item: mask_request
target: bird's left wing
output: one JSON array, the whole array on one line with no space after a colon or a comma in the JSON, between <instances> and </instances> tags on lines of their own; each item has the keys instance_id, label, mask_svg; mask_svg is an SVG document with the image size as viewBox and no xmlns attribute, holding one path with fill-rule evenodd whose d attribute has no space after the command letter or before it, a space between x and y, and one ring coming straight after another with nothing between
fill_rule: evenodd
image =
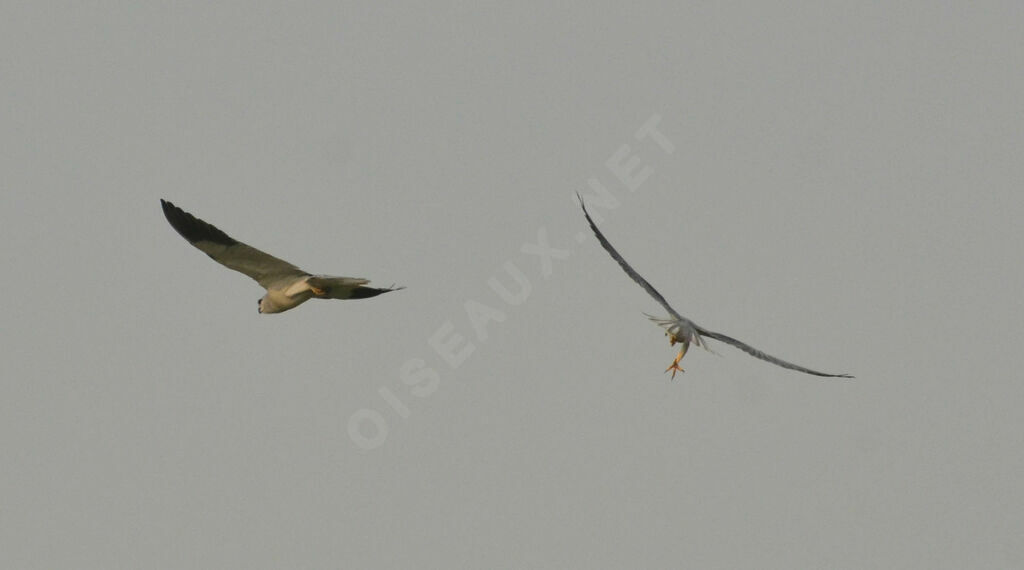
<instances>
[{"instance_id":1,"label":"bird's left wing","mask_svg":"<svg viewBox=\"0 0 1024 570\"><path fill-rule=\"evenodd\" d=\"M170 202L161 199L162 209L169 223L177 232L194 246L224 266L249 276L265 288L285 280L292 280L309 274L298 267L236 240L214 226L179 208Z\"/></svg>"},{"instance_id":2,"label":"bird's left wing","mask_svg":"<svg viewBox=\"0 0 1024 570\"><path fill-rule=\"evenodd\" d=\"M743 342L723 334L709 331L697 326L698 333L705 337L714 339L731 345L745 352L754 357L784 368L822 377L853 378L853 376L848 374L832 374L817 371L784 361L780 359L765 353Z\"/></svg>"},{"instance_id":3,"label":"bird's left wing","mask_svg":"<svg viewBox=\"0 0 1024 570\"><path fill-rule=\"evenodd\" d=\"M579 200L585 216L592 230L598 239L602 246L621 267L629 277L637 283L667 310L669 314L678 319L684 318L670 306L662 295L648 282L628 264L625 260L615 249L599 230L587 211L585 205L581 196L577 192L577 196Z\"/></svg>"}]
</instances>

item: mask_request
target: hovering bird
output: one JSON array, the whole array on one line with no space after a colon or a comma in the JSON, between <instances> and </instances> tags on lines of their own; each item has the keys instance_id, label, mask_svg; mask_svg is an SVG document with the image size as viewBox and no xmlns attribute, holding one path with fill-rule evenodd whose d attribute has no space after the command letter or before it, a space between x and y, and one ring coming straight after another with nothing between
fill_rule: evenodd
<instances>
[{"instance_id":1,"label":"hovering bird","mask_svg":"<svg viewBox=\"0 0 1024 570\"><path fill-rule=\"evenodd\" d=\"M267 292L258 302L258 313L280 313L295 307L311 298L330 299L359 299L372 297L388 292L402 289L405 287L375 288L366 286L368 279L310 274L289 263L235 240L216 227L184 211L168 201L161 199L162 209L170 225L191 244L222 265L246 275L258 282Z\"/></svg>"},{"instance_id":2,"label":"hovering bird","mask_svg":"<svg viewBox=\"0 0 1024 570\"><path fill-rule=\"evenodd\" d=\"M670 318L660 318L645 314L651 320L665 328L671 347L677 343L681 344L678 354L665 372L672 371L673 380L677 372L684 372L679 364L691 344L703 347L710 351L704 337L711 338L732 345L754 357L784 368L823 377L854 378L847 374L833 374L816 371L778 359L732 337L704 329L689 319L682 316L672 308L661 294L630 266L614 248L596 226L586 209L582 197L577 193L584 214L592 230L603 247L631 278L668 311Z\"/></svg>"}]
</instances>

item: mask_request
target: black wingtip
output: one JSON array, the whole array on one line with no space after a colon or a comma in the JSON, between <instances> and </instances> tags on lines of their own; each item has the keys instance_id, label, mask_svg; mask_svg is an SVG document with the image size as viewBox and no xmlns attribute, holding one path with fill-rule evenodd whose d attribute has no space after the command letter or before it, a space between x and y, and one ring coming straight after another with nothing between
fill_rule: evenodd
<instances>
[{"instance_id":1,"label":"black wingtip","mask_svg":"<svg viewBox=\"0 0 1024 570\"><path fill-rule=\"evenodd\" d=\"M590 216L583 199L579 192L576 192L576 196L578 200L585 217L589 225L595 233L599 233L598 232L596 225Z\"/></svg>"},{"instance_id":2,"label":"black wingtip","mask_svg":"<svg viewBox=\"0 0 1024 570\"><path fill-rule=\"evenodd\" d=\"M849 379L854 379L855 377L849 374L838 374L826 373L814 371L806 372L808 371L802 371L815 376L822 377L830 378Z\"/></svg>"},{"instance_id":3,"label":"black wingtip","mask_svg":"<svg viewBox=\"0 0 1024 570\"><path fill-rule=\"evenodd\" d=\"M162 210L171 226L183 237L191 243L205 241L232 246L238 242L216 227L179 208L169 201L160 199Z\"/></svg>"},{"instance_id":4,"label":"black wingtip","mask_svg":"<svg viewBox=\"0 0 1024 570\"><path fill-rule=\"evenodd\" d=\"M588 219L589 221L589 214L586 208L586 206L584 200L579 192L578 191L575 193L579 203L585 215Z\"/></svg>"},{"instance_id":5,"label":"black wingtip","mask_svg":"<svg viewBox=\"0 0 1024 570\"><path fill-rule=\"evenodd\" d=\"M849 379L854 379L855 377L854 375L848 374L843 373L841 374L822 374L825 376L834 378Z\"/></svg>"},{"instance_id":6,"label":"black wingtip","mask_svg":"<svg viewBox=\"0 0 1024 570\"><path fill-rule=\"evenodd\" d=\"M349 298L350 299L361 299L374 297L384 293L406 289L403 285L397 287L393 286L386 288L379 288L360 286L353 290Z\"/></svg>"}]
</instances>

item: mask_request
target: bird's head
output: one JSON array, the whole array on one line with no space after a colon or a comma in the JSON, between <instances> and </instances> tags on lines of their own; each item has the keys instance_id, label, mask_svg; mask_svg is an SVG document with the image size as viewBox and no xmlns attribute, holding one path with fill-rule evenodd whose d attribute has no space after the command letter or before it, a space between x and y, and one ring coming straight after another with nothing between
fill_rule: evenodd
<instances>
[{"instance_id":1,"label":"bird's head","mask_svg":"<svg viewBox=\"0 0 1024 570\"><path fill-rule=\"evenodd\" d=\"M269 293L258 300L258 312L261 314L269 314L281 312L285 310L276 305L270 297Z\"/></svg>"}]
</instances>

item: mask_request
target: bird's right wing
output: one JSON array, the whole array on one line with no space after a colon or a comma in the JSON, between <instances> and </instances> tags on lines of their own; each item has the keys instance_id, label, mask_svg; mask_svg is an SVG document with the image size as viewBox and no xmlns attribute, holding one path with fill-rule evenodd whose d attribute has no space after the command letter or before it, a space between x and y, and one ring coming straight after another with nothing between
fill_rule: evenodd
<instances>
[{"instance_id":1,"label":"bird's right wing","mask_svg":"<svg viewBox=\"0 0 1024 570\"><path fill-rule=\"evenodd\" d=\"M341 277L333 276L317 275L306 278L305 283L323 291L323 295L317 295L318 298L335 299L358 299L372 297L384 293L403 289L405 288L392 286L383 288L367 287L370 281L363 278Z\"/></svg>"},{"instance_id":2,"label":"bird's right wing","mask_svg":"<svg viewBox=\"0 0 1024 570\"><path fill-rule=\"evenodd\" d=\"M787 362L773 356L767 354L743 342L723 334L709 331L699 327L697 329L699 334L705 337L714 339L731 345L745 352L754 357L784 368L822 377L853 378L853 376L846 374L833 374L820 372Z\"/></svg>"},{"instance_id":3,"label":"bird's right wing","mask_svg":"<svg viewBox=\"0 0 1024 570\"><path fill-rule=\"evenodd\" d=\"M643 289L666 309L668 313L677 319L684 319L667 302L665 298L648 282L632 268L616 250L599 230L587 211L585 205L581 196L577 192L577 196L579 200L585 216L592 230L598 239L602 246L621 267L630 278L640 285Z\"/></svg>"},{"instance_id":4,"label":"bird's right wing","mask_svg":"<svg viewBox=\"0 0 1024 570\"><path fill-rule=\"evenodd\" d=\"M164 214L171 226L190 243L219 263L233 270L238 271L252 278L265 288L282 281L304 276L308 273L291 264L236 240L211 224L199 219L179 208L170 202L160 199Z\"/></svg>"}]
</instances>

